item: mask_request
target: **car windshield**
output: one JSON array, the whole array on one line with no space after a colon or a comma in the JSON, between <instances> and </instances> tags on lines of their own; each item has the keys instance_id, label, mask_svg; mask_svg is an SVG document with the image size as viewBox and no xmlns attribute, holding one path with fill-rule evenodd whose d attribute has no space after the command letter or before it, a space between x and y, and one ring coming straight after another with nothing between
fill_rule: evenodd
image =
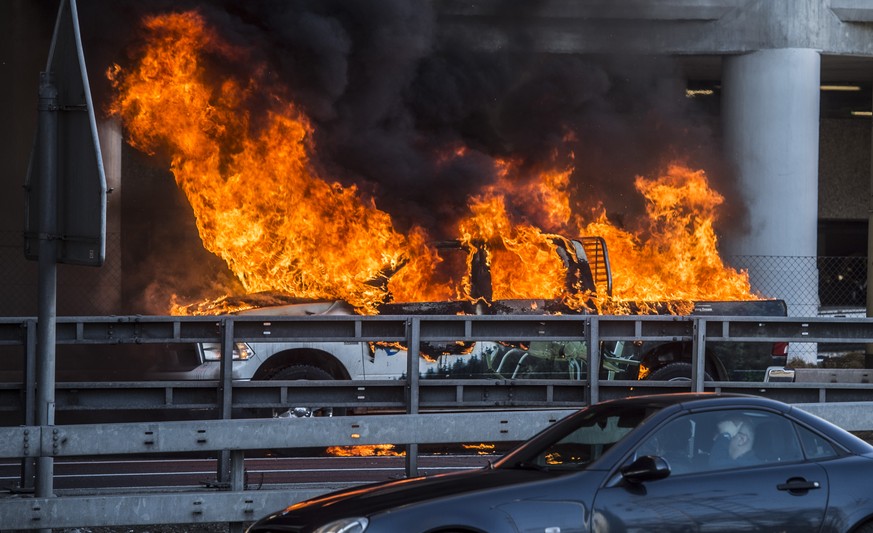
<instances>
[{"instance_id":1,"label":"car windshield","mask_svg":"<svg viewBox=\"0 0 873 533\"><path fill-rule=\"evenodd\" d=\"M588 409L578 416L561 422L511 453L498 465L502 468L516 468L546 470L576 470L584 468L598 459L610 448L621 440L660 407L643 403L630 405L613 405L605 404Z\"/></svg>"}]
</instances>

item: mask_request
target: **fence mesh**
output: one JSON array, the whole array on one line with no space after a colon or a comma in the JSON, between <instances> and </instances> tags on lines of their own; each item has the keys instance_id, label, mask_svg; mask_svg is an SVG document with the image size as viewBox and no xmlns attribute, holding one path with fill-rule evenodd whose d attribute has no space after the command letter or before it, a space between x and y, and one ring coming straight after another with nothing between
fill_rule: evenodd
<instances>
[{"instance_id":1,"label":"fence mesh","mask_svg":"<svg viewBox=\"0 0 873 533\"><path fill-rule=\"evenodd\" d=\"M122 299L123 280L120 239L118 233L108 233L106 240L106 259L103 266L97 267L58 264L57 305L57 315L82 316L125 314ZM23 248L23 234L19 232L0 232L0 316L37 316L39 283L38 262L25 259Z\"/></svg>"},{"instance_id":2,"label":"fence mesh","mask_svg":"<svg viewBox=\"0 0 873 533\"><path fill-rule=\"evenodd\" d=\"M862 256L735 256L726 259L728 263L736 268L748 271L753 288L763 296L782 299L788 303L790 316L817 316L823 313L843 311L861 312L866 305L867 258Z\"/></svg>"},{"instance_id":3,"label":"fence mesh","mask_svg":"<svg viewBox=\"0 0 873 533\"><path fill-rule=\"evenodd\" d=\"M851 256L847 257L818 257L819 283L819 293L822 308L862 308L866 306L867 284L867 257Z\"/></svg>"},{"instance_id":4,"label":"fence mesh","mask_svg":"<svg viewBox=\"0 0 873 533\"><path fill-rule=\"evenodd\" d=\"M798 317L833 316L850 316L857 317L866 315L866 292L867 258L862 256L736 256L725 259L727 263L734 267L748 272L752 288L763 297L785 300L789 316ZM795 343L789 345L789 360L798 359L811 363L828 353L846 353L862 348L858 346L806 343Z\"/></svg>"}]
</instances>

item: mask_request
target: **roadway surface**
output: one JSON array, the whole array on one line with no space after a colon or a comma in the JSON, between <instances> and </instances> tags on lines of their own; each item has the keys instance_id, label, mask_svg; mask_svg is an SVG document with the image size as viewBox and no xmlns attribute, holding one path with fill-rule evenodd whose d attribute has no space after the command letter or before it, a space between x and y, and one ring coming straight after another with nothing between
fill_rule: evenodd
<instances>
[{"instance_id":1,"label":"roadway surface","mask_svg":"<svg viewBox=\"0 0 873 533\"><path fill-rule=\"evenodd\" d=\"M215 459L193 458L158 459L153 457L108 459L104 457L99 459L77 458L59 458L54 461L54 488L60 493L85 493L108 490L178 490L199 489L217 486L217 463ZM375 456L371 457L261 457L245 459L246 484L249 489L271 486L332 483L359 484L405 477L405 456ZM485 466L489 460L497 459L497 455L420 455L418 461L419 475L428 475ZM15 491L19 484L21 462L4 458L0 463L0 494Z\"/></svg>"}]
</instances>

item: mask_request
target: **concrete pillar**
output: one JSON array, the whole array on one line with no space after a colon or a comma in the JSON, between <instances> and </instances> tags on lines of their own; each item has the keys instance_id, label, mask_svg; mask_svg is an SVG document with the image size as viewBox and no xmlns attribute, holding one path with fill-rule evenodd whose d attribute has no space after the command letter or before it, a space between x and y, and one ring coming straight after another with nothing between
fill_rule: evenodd
<instances>
[{"instance_id":1,"label":"concrete pillar","mask_svg":"<svg viewBox=\"0 0 873 533\"><path fill-rule=\"evenodd\" d=\"M735 167L748 212L748 233L730 235L723 243L722 253L733 266L749 270L752 286L764 296L783 299L788 303L788 316L817 316L819 306L817 256L820 53L810 49L772 49L728 57L723 60L722 91L722 116L726 154ZM815 353L791 351L807 360L815 360Z\"/></svg>"}]
</instances>

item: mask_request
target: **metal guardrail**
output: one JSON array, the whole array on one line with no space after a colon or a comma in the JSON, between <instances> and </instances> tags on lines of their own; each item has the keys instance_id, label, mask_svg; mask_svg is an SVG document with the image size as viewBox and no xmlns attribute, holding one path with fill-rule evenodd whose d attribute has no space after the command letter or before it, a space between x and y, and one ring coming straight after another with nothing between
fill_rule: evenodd
<instances>
[{"instance_id":1,"label":"metal guardrail","mask_svg":"<svg viewBox=\"0 0 873 533\"><path fill-rule=\"evenodd\" d=\"M0 499L0 527L14 529L77 527L88 525L146 525L223 522L239 524L252 521L267 513L345 486L341 484L312 486L291 486L246 490L242 451L297 446L345 446L390 443L480 442L485 436L496 442L523 440L575 410L554 410L549 411L519 411L504 413L442 413L411 415L377 415L358 417L230 420L43 427L0 428L0 448L4 455L34 457L42 454L57 457L106 455L127 453L152 454L230 449L232 460L231 477L227 490L175 492L171 494L108 494L46 498L17 497ZM873 418L868 403L841 404L841 418L848 426L869 424ZM815 413L820 404L803 404L797 406Z\"/></svg>"},{"instance_id":2,"label":"metal guardrail","mask_svg":"<svg viewBox=\"0 0 873 533\"><path fill-rule=\"evenodd\" d=\"M481 442L484 436L496 441L515 441L522 440L575 410L528 410L508 412L438 413L411 415L404 414L327 417L151 422L110 424L82 424L59 426L0 428L0 457L29 457L48 456L59 457L182 452L200 452L218 450L263 450L306 447L347 446L385 444Z\"/></svg>"},{"instance_id":3,"label":"metal guardrail","mask_svg":"<svg viewBox=\"0 0 873 533\"><path fill-rule=\"evenodd\" d=\"M165 419L172 419L175 413L197 412L200 418L209 419L219 417L218 381L137 382L102 383L98 382L57 383L57 410L80 417L110 415L126 410L127 419L139 420L156 412L168 413ZM590 385L586 382L566 380L523 379L509 380L450 380L435 379L419 381L419 411L446 410L483 410L531 408L578 408L588 403ZM250 409L277 409L288 406L292 397L301 405L330 405L336 408L400 411L406 410L407 385L405 380L382 381L285 382L281 381L243 382L233 384L231 405L234 412ZM732 381L706 381L702 390L762 395L788 403L826 403L873 401L873 386L865 383L833 383L824 381L813 383L768 383ZM654 393L691 390L691 384L648 381L621 381L599 380L598 401L627 396L632 391ZM22 408L22 384L0 384L0 413L17 414Z\"/></svg>"},{"instance_id":4,"label":"metal guardrail","mask_svg":"<svg viewBox=\"0 0 873 533\"><path fill-rule=\"evenodd\" d=\"M57 384L59 402L75 394L80 407L199 409L220 420L126 424L39 426L32 424L0 429L0 456L22 458L23 465L35 458L126 453L164 453L197 450L219 450L230 458L219 474L227 473L229 490L178 494L139 494L36 498L19 495L0 499L0 528L29 529L110 525L225 522L238 526L267 512L334 487L297 487L290 490L244 490L243 465L244 450L284 447L396 443L408 443L407 472L414 475L416 447L419 443L521 440L567 411L493 411L499 409L575 407L609 398L674 390L709 390L758 394L800 405L853 431L873 430L873 388L870 384L718 382L704 382L703 357L708 342L788 342L873 343L873 319L807 319L760 317L608 316L526 316L278 317L231 316L225 317L115 317L59 318L56 337L59 344L128 344L221 342L227 355L234 341L403 342L415 354L421 342L475 341L585 340L593 347L604 341L688 341L692 346L694 372L691 382L605 381L592 371L585 381L519 380L418 380L417 358L409 358L409 379L384 382L295 382L233 383L225 367L220 381L198 382L91 383ZM312 400L329 397L334 405L404 408L406 415L286 420L229 420L234 408L277 405L300 396ZM0 319L0 345L20 347L31 366L35 349L35 319ZM32 387L8 383L0 387L0 398L28 411L33 409ZM491 412L418 414L420 409L487 409ZM589 368L600 367L600 353L589 353Z\"/></svg>"},{"instance_id":5,"label":"metal guardrail","mask_svg":"<svg viewBox=\"0 0 873 533\"><path fill-rule=\"evenodd\" d=\"M825 318L803 319L766 317L590 316L560 316L340 317L254 317L133 317L58 318L57 342L66 345L132 345L235 341L258 342L365 342L380 341L406 343L500 340L513 341L586 339L593 345L600 341L688 341L694 346L694 353L705 351L706 342L789 342L871 343L871 319ZM229 375L226 382L204 381L162 381L141 383L83 382L57 384L59 409L218 409L225 407L279 406L279 400L292 393L310 398L329 397L338 406L404 408L408 403L409 385L398 381L313 385L298 389L292 384L231 382ZM600 399L601 383L556 381L546 386L539 380L470 381L424 380L415 386L422 407L439 407L574 406L582 402ZM0 345L22 346L27 356L35 352L35 319L0 319ZM0 383L0 411L19 411L28 407L20 385ZM223 403L216 403L214 392L218 385ZM704 385L698 378L694 387L700 391Z\"/></svg>"},{"instance_id":6,"label":"metal guardrail","mask_svg":"<svg viewBox=\"0 0 873 533\"><path fill-rule=\"evenodd\" d=\"M318 495L343 486L323 484L317 487L270 488L263 490L245 490L242 451L317 446L347 446L392 443L396 444L466 442L481 442L484 437L497 442L524 440L574 410L551 410L498 413L441 413L410 415L383 415L312 418L261 419L119 424L91 424L45 427L0 428L0 455L8 457L59 457L231 450L230 491L188 492L172 494L102 495L98 497L66 496L54 498L0 498L0 528L22 529L72 527L100 524L149 525L180 523L245 522L309 497Z\"/></svg>"}]
</instances>

